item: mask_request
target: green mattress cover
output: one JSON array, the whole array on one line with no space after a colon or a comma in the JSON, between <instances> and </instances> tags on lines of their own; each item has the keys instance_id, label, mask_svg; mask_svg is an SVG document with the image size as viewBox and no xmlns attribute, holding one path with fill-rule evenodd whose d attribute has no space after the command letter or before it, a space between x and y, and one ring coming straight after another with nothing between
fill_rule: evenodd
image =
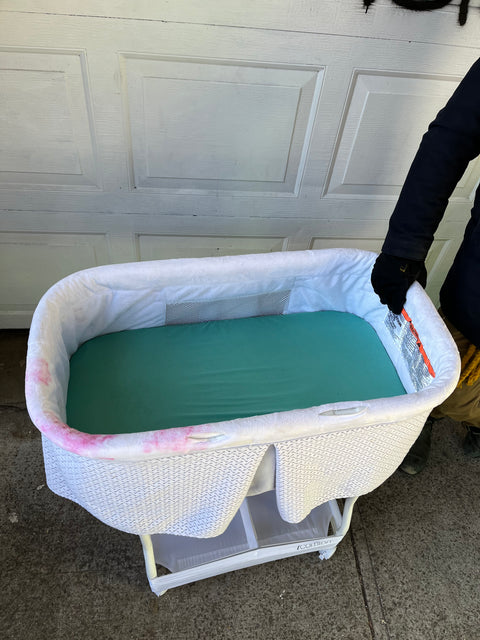
<instances>
[{"instance_id":1,"label":"green mattress cover","mask_svg":"<svg viewBox=\"0 0 480 640\"><path fill-rule=\"evenodd\" d=\"M187 426L302 408L340 401L358 401L404 394L405 390L390 359L372 327L364 320L352 314L333 311L323 311L167 326L118 332L97 337L83 344L71 358L67 405L67 423L72 427L90 434L128 433Z\"/></svg>"}]
</instances>

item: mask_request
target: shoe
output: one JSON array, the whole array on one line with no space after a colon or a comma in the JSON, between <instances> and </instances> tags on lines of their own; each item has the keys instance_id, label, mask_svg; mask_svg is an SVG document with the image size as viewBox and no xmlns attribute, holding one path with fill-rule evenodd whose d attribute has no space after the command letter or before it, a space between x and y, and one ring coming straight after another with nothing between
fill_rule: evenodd
<instances>
[{"instance_id":1,"label":"shoe","mask_svg":"<svg viewBox=\"0 0 480 640\"><path fill-rule=\"evenodd\" d=\"M467 433L464 440L463 444L463 448L464 454L468 457L472 458L476 458L480 457L480 429L469 424L463 423L467 430Z\"/></svg>"},{"instance_id":2,"label":"shoe","mask_svg":"<svg viewBox=\"0 0 480 640\"><path fill-rule=\"evenodd\" d=\"M399 467L401 471L409 475L415 475L421 472L425 467L427 463L431 446L431 440L432 426L436 419L428 418L419 436L407 454Z\"/></svg>"}]
</instances>

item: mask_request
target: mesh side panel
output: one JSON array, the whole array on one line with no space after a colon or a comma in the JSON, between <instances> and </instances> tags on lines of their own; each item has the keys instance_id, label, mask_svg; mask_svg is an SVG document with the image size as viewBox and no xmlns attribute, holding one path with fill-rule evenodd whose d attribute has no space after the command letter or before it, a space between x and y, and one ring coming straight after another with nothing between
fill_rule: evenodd
<instances>
[{"instance_id":1,"label":"mesh side panel","mask_svg":"<svg viewBox=\"0 0 480 640\"><path fill-rule=\"evenodd\" d=\"M202 301L196 301L168 304L166 310L166 324L174 324L195 323L214 320L231 319L270 315L279 315L283 312L288 302L291 291L287 290L226 299Z\"/></svg>"},{"instance_id":2,"label":"mesh side panel","mask_svg":"<svg viewBox=\"0 0 480 640\"><path fill-rule=\"evenodd\" d=\"M277 456L277 472L276 483L277 499L281 516L289 522L299 522L316 506L334 498L358 496L374 490L396 470L418 435L429 413L424 412L406 421L392 423L372 425L284 442L276 444Z\"/></svg>"},{"instance_id":3,"label":"mesh side panel","mask_svg":"<svg viewBox=\"0 0 480 640\"><path fill-rule=\"evenodd\" d=\"M247 495L256 471L268 448L268 444L209 451L167 458L121 462L84 458L59 448L44 438L44 454L48 485L55 493L75 501L104 523L130 533L166 533L196 537L211 537L223 533ZM334 498L357 496L373 491L396 470L418 435L428 414L428 410L407 421L373 425L275 443L277 454L276 492L280 515L288 522L300 522L315 507Z\"/></svg>"},{"instance_id":4,"label":"mesh side panel","mask_svg":"<svg viewBox=\"0 0 480 640\"><path fill-rule=\"evenodd\" d=\"M268 447L264 445L195 453L188 455L136 461L111 461L85 458L61 449L43 437L45 466L49 488L57 494L76 502L104 523L129 533L142 534L164 533L196 537L209 537L222 534L233 518L248 491L256 471Z\"/></svg>"}]
</instances>

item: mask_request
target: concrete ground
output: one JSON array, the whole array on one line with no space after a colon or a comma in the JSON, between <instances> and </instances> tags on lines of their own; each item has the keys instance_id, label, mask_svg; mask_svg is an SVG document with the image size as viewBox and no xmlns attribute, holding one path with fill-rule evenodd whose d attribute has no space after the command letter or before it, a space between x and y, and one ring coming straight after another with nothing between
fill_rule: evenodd
<instances>
[{"instance_id":1,"label":"concrete ground","mask_svg":"<svg viewBox=\"0 0 480 640\"><path fill-rule=\"evenodd\" d=\"M23 387L27 332L0 331L0 437L3 460L0 466L0 494L4 503L0 525L0 639L43 640L122 639L147 640L219 639L306 640L312 639L393 640L480 640L480 481L480 462L464 459L461 449L462 427L445 419L436 428L431 459L425 472L413 478L397 472L375 491L357 500L351 529L331 559L321 562L315 552L227 574L171 590L158 599L148 588L139 537L116 531L98 521L79 506L57 496L46 487L39 434L30 421L25 406Z\"/></svg>"}]
</instances>

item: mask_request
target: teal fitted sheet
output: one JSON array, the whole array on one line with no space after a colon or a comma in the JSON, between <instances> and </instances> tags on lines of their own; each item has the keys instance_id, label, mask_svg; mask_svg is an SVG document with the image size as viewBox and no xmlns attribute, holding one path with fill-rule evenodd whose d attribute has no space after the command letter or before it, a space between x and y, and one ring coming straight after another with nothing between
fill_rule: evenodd
<instances>
[{"instance_id":1,"label":"teal fitted sheet","mask_svg":"<svg viewBox=\"0 0 480 640\"><path fill-rule=\"evenodd\" d=\"M390 359L372 327L362 319L352 314L333 311L323 311L167 326L119 332L97 337L83 344L71 358L67 405L67 423L74 428L90 434L128 433L179 427L303 408L339 401L359 401L405 394L405 390Z\"/></svg>"}]
</instances>

